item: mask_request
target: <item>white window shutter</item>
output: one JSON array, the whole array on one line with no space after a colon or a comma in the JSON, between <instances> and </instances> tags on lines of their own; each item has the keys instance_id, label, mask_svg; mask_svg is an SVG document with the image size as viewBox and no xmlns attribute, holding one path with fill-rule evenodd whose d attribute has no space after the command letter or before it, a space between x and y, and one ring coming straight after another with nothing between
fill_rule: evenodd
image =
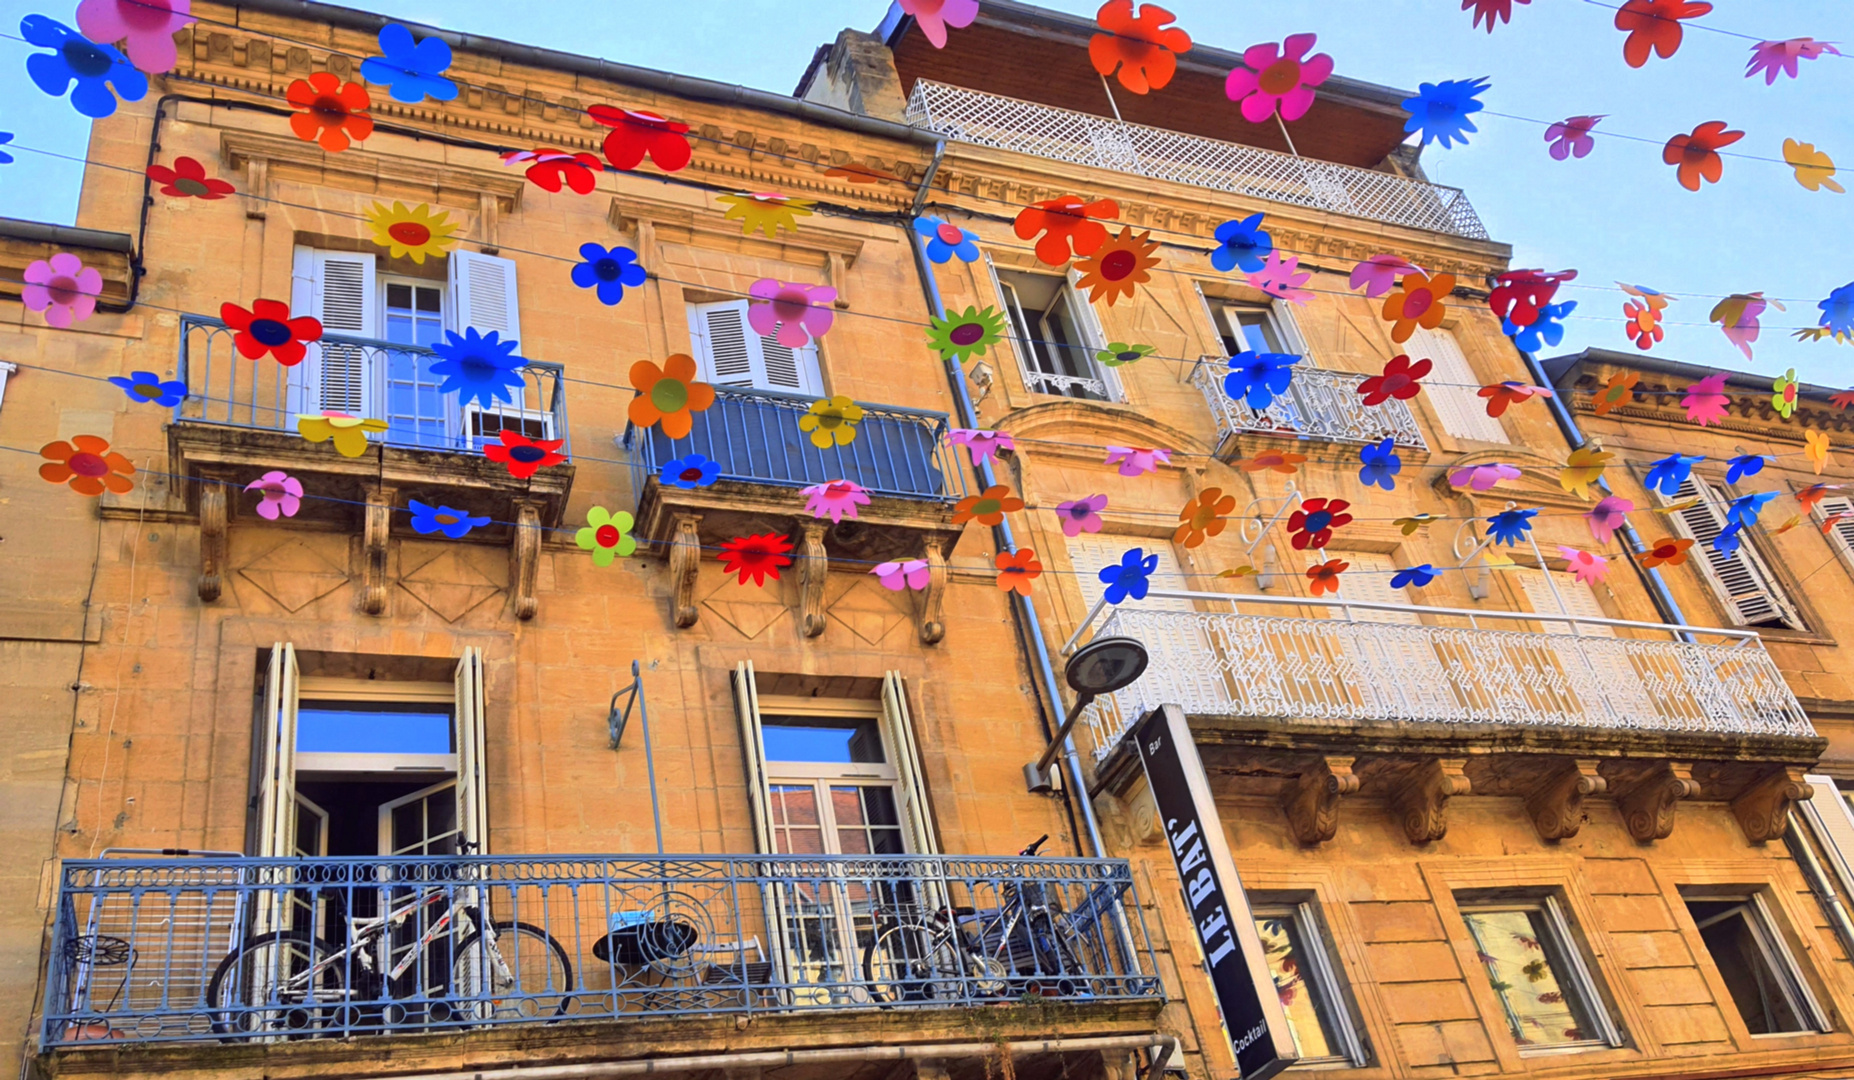
<instances>
[{"instance_id":1,"label":"white window shutter","mask_svg":"<svg viewBox=\"0 0 1854 1080\"><path fill-rule=\"evenodd\" d=\"M1444 431L1455 438L1506 444L1510 441L1501 421L1486 414L1484 401L1478 397L1479 382L1453 334L1444 329L1430 330L1418 327L1403 347L1413 361L1426 358L1432 361L1434 367L1421 396L1427 399Z\"/></svg>"},{"instance_id":2,"label":"white window shutter","mask_svg":"<svg viewBox=\"0 0 1854 1080\"><path fill-rule=\"evenodd\" d=\"M917 855L938 855L941 851L928 800L918 746L907 701L905 678L898 672L891 671L884 674L882 693L884 720L887 731L887 740L899 779L897 794L904 828L908 835L908 851Z\"/></svg>"},{"instance_id":3,"label":"white window shutter","mask_svg":"<svg viewBox=\"0 0 1854 1080\"><path fill-rule=\"evenodd\" d=\"M1346 561L1351 565L1341 576L1339 598L1353 602L1409 605L1412 601L1403 592L1392 588L1390 582L1397 569L1390 556L1378 553L1347 551L1329 555ZM1373 610L1357 610L1352 613L1357 621L1411 625L1420 625L1420 617L1406 606L1404 610L1392 612Z\"/></svg>"},{"instance_id":4,"label":"white window shutter","mask_svg":"<svg viewBox=\"0 0 1854 1080\"><path fill-rule=\"evenodd\" d=\"M1306 341L1300 330L1292 309L1294 305L1287 301L1275 300L1268 305L1270 315L1274 320L1287 352L1303 357L1308 366L1313 366L1313 361Z\"/></svg>"},{"instance_id":5,"label":"white window shutter","mask_svg":"<svg viewBox=\"0 0 1854 1080\"><path fill-rule=\"evenodd\" d=\"M1804 817L1823 844L1830 863L1844 892L1854 891L1854 814L1847 800L1847 793L1840 789L1838 782L1826 776L1813 774L1804 777L1813 789L1812 798L1800 807Z\"/></svg>"},{"instance_id":6,"label":"white window shutter","mask_svg":"<svg viewBox=\"0 0 1854 1080\"><path fill-rule=\"evenodd\" d=\"M1543 615L1560 613L1559 601L1563 603L1563 612L1573 616L1589 618L1608 618L1590 587L1567 573L1526 568L1509 572L1518 579L1533 612ZM1582 624L1577 627L1577 634L1615 637L1612 626ZM1572 634L1572 624L1566 622L1541 620L1546 633ZM1552 575L1550 581L1545 577L1548 572Z\"/></svg>"},{"instance_id":7,"label":"white window shutter","mask_svg":"<svg viewBox=\"0 0 1854 1080\"><path fill-rule=\"evenodd\" d=\"M1678 533L1695 541L1689 560L1698 565L1736 625L1766 625L1774 621L1793 629L1802 629L1801 619L1777 585L1776 580L1756 551L1749 537L1742 536L1739 548L1730 554L1721 553L1713 543L1727 526L1726 505L1721 493L1708 482L1690 476L1670 499L1656 491L1655 496L1664 505L1697 498L1699 503L1670 516Z\"/></svg>"},{"instance_id":8,"label":"white window shutter","mask_svg":"<svg viewBox=\"0 0 1854 1080\"><path fill-rule=\"evenodd\" d=\"M1108 399L1117 403L1126 399L1116 370L1103 367L1092 359L1096 353L1106 350L1108 343L1104 329L1095 310L1086 293L1079 288L1080 272L1071 268L1067 273L1066 301L1085 340L1086 354L1084 359L1092 376L1101 380L1108 392Z\"/></svg>"},{"instance_id":9,"label":"white window shutter","mask_svg":"<svg viewBox=\"0 0 1854 1080\"><path fill-rule=\"evenodd\" d=\"M485 714L483 655L480 647L466 647L454 671L455 695L455 736L457 748L458 781L455 787L458 809L457 818L460 838L473 846L467 854L488 854Z\"/></svg>"},{"instance_id":10,"label":"white window shutter","mask_svg":"<svg viewBox=\"0 0 1854 1080\"><path fill-rule=\"evenodd\" d=\"M1854 499L1839 496L1822 498L1812 509L1812 516L1818 527L1830 517L1837 514L1847 515L1837 520L1826 534L1830 544L1850 567L1854 569Z\"/></svg>"},{"instance_id":11,"label":"white window shutter","mask_svg":"<svg viewBox=\"0 0 1854 1080\"><path fill-rule=\"evenodd\" d=\"M754 332L748 321L749 301L745 299L690 306L692 338L705 379L717 385L751 387L805 394L822 393L815 343L794 349L780 345L774 336L762 336Z\"/></svg>"},{"instance_id":12,"label":"white window shutter","mask_svg":"<svg viewBox=\"0 0 1854 1080\"><path fill-rule=\"evenodd\" d=\"M256 810L254 854L262 858L289 858L294 851L296 839L294 769L298 705L299 671L292 644L278 641L271 648L265 683L264 711L260 745L254 755Z\"/></svg>"},{"instance_id":13,"label":"white window shutter","mask_svg":"<svg viewBox=\"0 0 1854 1080\"><path fill-rule=\"evenodd\" d=\"M512 260L461 250L452 252L447 261L457 330L476 329L479 334L498 333L502 341L521 340L516 264Z\"/></svg>"},{"instance_id":14,"label":"white window shutter","mask_svg":"<svg viewBox=\"0 0 1854 1080\"><path fill-rule=\"evenodd\" d=\"M320 320L326 333L375 338L380 332L379 297L374 253L308 251L307 263L310 274L306 310L293 309L293 314L309 314ZM307 386L314 389L302 407L305 412L332 410L365 417L374 415L384 375L375 359L362 347L325 342L312 346L306 361Z\"/></svg>"}]
</instances>

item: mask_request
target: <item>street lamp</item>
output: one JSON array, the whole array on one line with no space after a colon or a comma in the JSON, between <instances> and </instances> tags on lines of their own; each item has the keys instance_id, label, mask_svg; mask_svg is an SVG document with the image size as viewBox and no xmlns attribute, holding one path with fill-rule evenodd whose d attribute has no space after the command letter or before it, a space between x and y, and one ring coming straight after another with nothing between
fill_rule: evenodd
<instances>
[{"instance_id":1,"label":"street lamp","mask_svg":"<svg viewBox=\"0 0 1854 1080\"><path fill-rule=\"evenodd\" d=\"M1031 792L1049 792L1053 786L1050 767L1084 709L1100 695L1112 693L1130 685L1142 675L1149 662L1147 650L1139 640L1125 637L1107 637L1094 640L1071 656L1065 667L1065 679L1077 695L1076 701L1038 760L1024 766L1026 784Z\"/></svg>"}]
</instances>

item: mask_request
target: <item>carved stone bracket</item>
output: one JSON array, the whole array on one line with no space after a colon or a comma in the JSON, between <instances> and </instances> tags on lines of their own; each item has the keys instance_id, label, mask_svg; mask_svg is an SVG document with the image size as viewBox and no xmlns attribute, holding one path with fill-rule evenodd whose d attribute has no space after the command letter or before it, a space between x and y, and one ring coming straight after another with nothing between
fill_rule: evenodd
<instances>
[{"instance_id":1,"label":"carved stone bracket","mask_svg":"<svg viewBox=\"0 0 1854 1080\"><path fill-rule=\"evenodd\" d=\"M918 627L919 640L924 644L931 645L939 643L944 637L946 629L944 611L947 571L945 554L946 542L942 539L929 537L923 545L922 557L929 565L929 581L926 589L911 593Z\"/></svg>"},{"instance_id":2,"label":"carved stone bracket","mask_svg":"<svg viewBox=\"0 0 1854 1080\"><path fill-rule=\"evenodd\" d=\"M1336 835L1338 806L1341 798L1358 792L1362 780L1352 773L1353 757L1325 756L1301 773L1282 794L1281 803L1297 841L1304 846L1314 846L1332 839Z\"/></svg>"},{"instance_id":3,"label":"carved stone bracket","mask_svg":"<svg viewBox=\"0 0 1854 1080\"><path fill-rule=\"evenodd\" d=\"M521 501L516 504L516 515L510 550L510 576L514 594L514 613L519 620L531 620L539 609L536 591L539 553L541 545L540 504L530 501Z\"/></svg>"},{"instance_id":4,"label":"carved stone bracket","mask_svg":"<svg viewBox=\"0 0 1854 1080\"><path fill-rule=\"evenodd\" d=\"M824 543L827 525L821 522L807 521L801 523L798 562L800 573L801 605L803 632L805 637L819 637L827 625L824 603L828 576L828 555Z\"/></svg>"},{"instance_id":5,"label":"carved stone bracket","mask_svg":"<svg viewBox=\"0 0 1854 1080\"><path fill-rule=\"evenodd\" d=\"M1466 758L1429 758L1420 762L1406 773L1390 794L1390 806L1399 817L1409 839L1415 845L1441 840L1447 832L1445 811L1448 798L1468 794L1472 784L1463 772Z\"/></svg>"},{"instance_id":6,"label":"carved stone bracket","mask_svg":"<svg viewBox=\"0 0 1854 1080\"><path fill-rule=\"evenodd\" d=\"M362 609L366 614L378 616L386 613L388 593L387 581L388 543L392 513L396 499L396 488L377 484L367 489L364 513L363 546L364 582L362 592Z\"/></svg>"},{"instance_id":7,"label":"carved stone bracket","mask_svg":"<svg viewBox=\"0 0 1854 1080\"><path fill-rule=\"evenodd\" d=\"M1575 760L1539 783L1526 798L1526 810L1541 838L1552 842L1576 836L1584 819L1583 801L1587 796L1603 793L1607 788L1607 781L1597 773L1598 762L1594 760Z\"/></svg>"},{"instance_id":8,"label":"carved stone bracket","mask_svg":"<svg viewBox=\"0 0 1854 1080\"><path fill-rule=\"evenodd\" d=\"M1791 767L1782 767L1746 787L1730 804L1732 812L1739 822L1749 842L1759 844L1781 837L1786 830L1791 803L1813 798L1813 787L1802 780L1803 770Z\"/></svg>"},{"instance_id":9,"label":"carved stone bracket","mask_svg":"<svg viewBox=\"0 0 1854 1080\"><path fill-rule=\"evenodd\" d=\"M674 621L677 628L688 628L696 623L699 612L695 599L695 592L701 557L699 526L701 519L700 515L678 515L675 519L669 563L671 577L674 587Z\"/></svg>"},{"instance_id":10,"label":"carved stone bracket","mask_svg":"<svg viewBox=\"0 0 1854 1080\"><path fill-rule=\"evenodd\" d=\"M1645 843L1667 838L1673 830L1678 800L1696 797L1700 786L1691 778L1692 766L1664 761L1653 767L1626 787L1615 792L1616 803L1624 818L1625 826L1636 840Z\"/></svg>"},{"instance_id":11,"label":"carved stone bracket","mask_svg":"<svg viewBox=\"0 0 1854 1080\"><path fill-rule=\"evenodd\" d=\"M198 596L203 603L216 602L222 594L223 580L228 554L228 531L231 500L228 495L229 482L228 477L202 474L202 481L198 487L201 568L197 588Z\"/></svg>"}]
</instances>

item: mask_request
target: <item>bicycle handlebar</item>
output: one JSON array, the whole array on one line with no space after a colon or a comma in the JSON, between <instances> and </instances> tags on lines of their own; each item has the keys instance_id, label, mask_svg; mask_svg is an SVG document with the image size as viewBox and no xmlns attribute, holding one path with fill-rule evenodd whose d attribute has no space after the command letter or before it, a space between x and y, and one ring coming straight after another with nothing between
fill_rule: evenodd
<instances>
[{"instance_id":1,"label":"bicycle handlebar","mask_svg":"<svg viewBox=\"0 0 1854 1080\"><path fill-rule=\"evenodd\" d=\"M1028 857L1037 855L1039 849L1049 838L1049 834L1044 834L1020 852L1020 857Z\"/></svg>"}]
</instances>

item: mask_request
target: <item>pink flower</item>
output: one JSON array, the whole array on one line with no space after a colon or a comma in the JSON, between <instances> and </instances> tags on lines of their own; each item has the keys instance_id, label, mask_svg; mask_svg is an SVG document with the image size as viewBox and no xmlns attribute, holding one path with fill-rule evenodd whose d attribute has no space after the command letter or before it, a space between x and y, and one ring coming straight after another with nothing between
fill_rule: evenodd
<instances>
[{"instance_id":1,"label":"pink flower","mask_svg":"<svg viewBox=\"0 0 1854 1080\"><path fill-rule=\"evenodd\" d=\"M280 517L295 517L300 507L300 500L304 493L304 489L300 481L281 471L270 471L245 487L246 492L259 492L260 500L255 509L258 514L268 520L274 521Z\"/></svg>"},{"instance_id":2,"label":"pink flower","mask_svg":"<svg viewBox=\"0 0 1854 1080\"><path fill-rule=\"evenodd\" d=\"M1689 420L1704 426L1721 421L1726 418L1730 398L1722 391L1729 375L1722 372L1707 377L1688 387L1682 400Z\"/></svg>"},{"instance_id":3,"label":"pink flower","mask_svg":"<svg viewBox=\"0 0 1854 1080\"><path fill-rule=\"evenodd\" d=\"M1521 476L1521 470L1513 466L1499 463L1492 463L1465 467L1453 470L1449 474L1450 483L1457 488L1466 487L1478 492L1490 491L1502 481L1516 479Z\"/></svg>"},{"instance_id":4,"label":"pink flower","mask_svg":"<svg viewBox=\"0 0 1854 1080\"><path fill-rule=\"evenodd\" d=\"M76 12L76 22L81 33L94 42L113 43L126 40L125 54L134 67L146 73L157 74L171 70L177 64L177 49L173 34L194 21L190 13L190 0L82 0Z\"/></svg>"},{"instance_id":5,"label":"pink flower","mask_svg":"<svg viewBox=\"0 0 1854 1080\"><path fill-rule=\"evenodd\" d=\"M1290 35L1280 47L1270 42L1251 46L1242 56L1244 67L1231 71L1226 81L1226 97L1240 103L1243 117L1251 123L1263 123L1278 111L1284 121L1298 120L1306 114L1315 100L1315 88L1331 76L1335 64L1329 55L1321 54L1302 59L1318 40L1314 33Z\"/></svg>"},{"instance_id":6,"label":"pink flower","mask_svg":"<svg viewBox=\"0 0 1854 1080\"><path fill-rule=\"evenodd\" d=\"M1598 543L1606 545L1611 543L1615 529L1626 523L1626 514L1635 508L1631 500L1613 495L1601 499L1585 516L1593 536Z\"/></svg>"},{"instance_id":7,"label":"pink flower","mask_svg":"<svg viewBox=\"0 0 1854 1080\"><path fill-rule=\"evenodd\" d=\"M1108 446L1105 464L1112 465L1118 464L1120 475L1134 477L1156 471L1159 465L1169 463L1170 451L1166 449Z\"/></svg>"},{"instance_id":8,"label":"pink flower","mask_svg":"<svg viewBox=\"0 0 1854 1080\"><path fill-rule=\"evenodd\" d=\"M60 252L45 260L34 261L25 270L22 300L27 309L43 312L48 325L62 329L89 318L94 312L103 285L101 274L95 268L86 268L76 255Z\"/></svg>"},{"instance_id":9,"label":"pink flower","mask_svg":"<svg viewBox=\"0 0 1854 1080\"><path fill-rule=\"evenodd\" d=\"M949 433L949 439L954 443L968 448L975 466L990 460L998 451L1015 451L1014 437L1006 432L991 430L963 429L952 429Z\"/></svg>"},{"instance_id":10,"label":"pink flower","mask_svg":"<svg viewBox=\"0 0 1854 1080\"><path fill-rule=\"evenodd\" d=\"M756 302L750 306L748 320L753 329L763 336L772 335L777 329L777 343L788 348L801 348L830 329L834 316L830 306L837 296L835 288L797 283L783 283L775 279L760 279L750 287L749 294Z\"/></svg>"},{"instance_id":11,"label":"pink flower","mask_svg":"<svg viewBox=\"0 0 1854 1080\"><path fill-rule=\"evenodd\" d=\"M869 505L870 497L860 485L846 480L839 480L802 488L800 494L807 496L806 509L816 518L822 518L828 515L834 524L845 518L856 519L858 505Z\"/></svg>"},{"instance_id":12,"label":"pink flower","mask_svg":"<svg viewBox=\"0 0 1854 1080\"><path fill-rule=\"evenodd\" d=\"M903 589L924 590L930 582L931 571L926 560L907 560L879 564L870 573L878 577L879 582L888 589L898 591Z\"/></svg>"},{"instance_id":13,"label":"pink flower","mask_svg":"<svg viewBox=\"0 0 1854 1080\"><path fill-rule=\"evenodd\" d=\"M1758 340L1761 330L1760 316L1770 305L1784 311L1782 303L1766 299L1761 292L1747 294L1733 294L1720 301L1709 314L1709 321L1719 324L1724 335L1749 358L1753 360L1752 345Z\"/></svg>"},{"instance_id":14,"label":"pink flower","mask_svg":"<svg viewBox=\"0 0 1854 1080\"><path fill-rule=\"evenodd\" d=\"M1572 573L1576 580L1587 585L1602 582L1606 578L1609 566L1607 558L1593 553L1559 545L1558 550L1568 562Z\"/></svg>"},{"instance_id":15,"label":"pink flower","mask_svg":"<svg viewBox=\"0 0 1854 1080\"><path fill-rule=\"evenodd\" d=\"M947 40L946 27L965 28L973 22L979 10L979 0L899 0L902 12L914 17L924 35L935 48L944 48Z\"/></svg>"},{"instance_id":16,"label":"pink flower","mask_svg":"<svg viewBox=\"0 0 1854 1080\"><path fill-rule=\"evenodd\" d=\"M1067 537L1075 537L1084 532L1099 533L1105 525L1099 513L1108 505L1108 495L1098 494L1079 499L1062 502L1056 508L1062 530Z\"/></svg>"},{"instance_id":17,"label":"pink flower","mask_svg":"<svg viewBox=\"0 0 1854 1080\"><path fill-rule=\"evenodd\" d=\"M1548 151L1555 160L1562 161L1571 156L1581 159L1589 154L1595 144L1589 133L1607 114L1574 116L1549 126L1543 139L1552 144Z\"/></svg>"},{"instance_id":18,"label":"pink flower","mask_svg":"<svg viewBox=\"0 0 1854 1080\"><path fill-rule=\"evenodd\" d=\"M1377 254L1359 262L1352 271L1349 280L1349 287L1355 289L1364 288L1366 297L1372 299L1385 295L1394 287L1398 275L1412 271L1423 273L1420 267L1401 256L1390 254Z\"/></svg>"},{"instance_id":19,"label":"pink flower","mask_svg":"<svg viewBox=\"0 0 1854 1080\"><path fill-rule=\"evenodd\" d=\"M1313 292L1299 288L1312 278L1312 271L1298 272L1298 256L1284 256L1278 249L1270 253L1261 270L1246 276L1250 285L1272 296L1303 305L1314 296Z\"/></svg>"},{"instance_id":20,"label":"pink flower","mask_svg":"<svg viewBox=\"0 0 1854 1080\"><path fill-rule=\"evenodd\" d=\"M1804 37L1780 41L1764 41L1752 46L1753 55L1747 66L1746 78L1753 78L1761 71L1765 74L1767 86L1773 85L1780 72L1794 79L1798 77L1798 60L1815 60L1825 53L1842 55L1832 44ZM82 13L80 9L79 15L81 27Z\"/></svg>"}]
</instances>

